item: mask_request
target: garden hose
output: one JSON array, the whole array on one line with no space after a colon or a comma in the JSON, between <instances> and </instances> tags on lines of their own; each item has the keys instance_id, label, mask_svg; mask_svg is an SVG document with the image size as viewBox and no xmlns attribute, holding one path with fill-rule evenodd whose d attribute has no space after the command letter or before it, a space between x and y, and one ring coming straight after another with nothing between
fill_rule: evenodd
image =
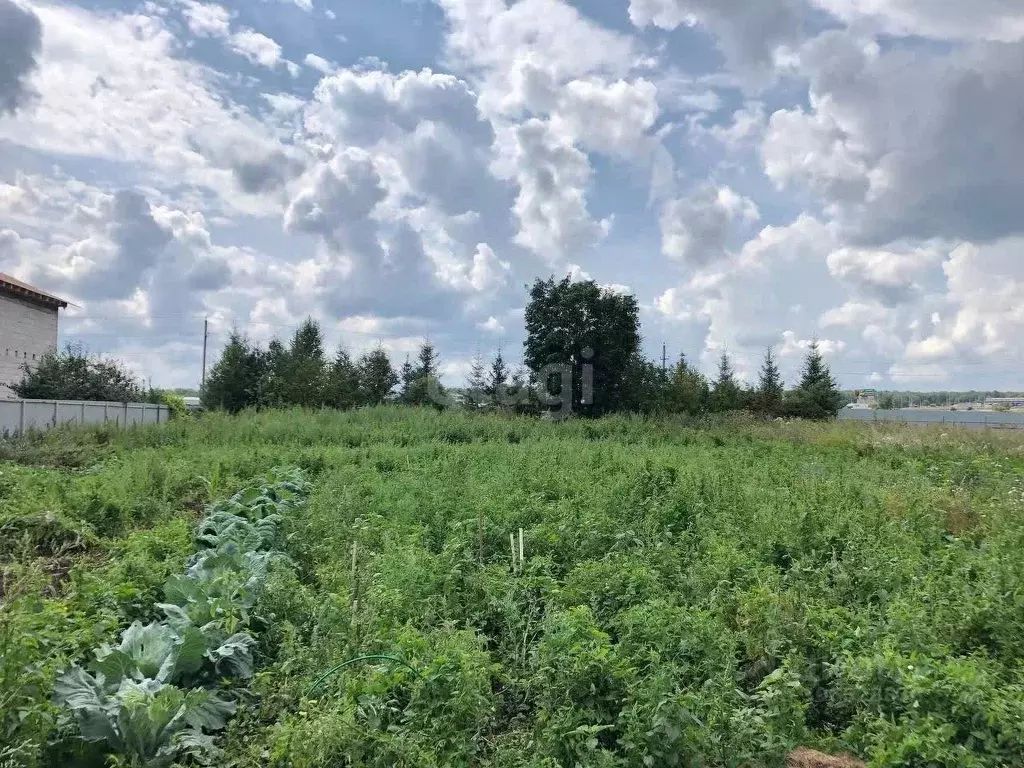
<instances>
[{"instance_id":1,"label":"garden hose","mask_svg":"<svg viewBox=\"0 0 1024 768\"><path fill-rule=\"evenodd\" d=\"M353 658L341 663L320 676L311 686L305 697L309 698L316 689L325 681L333 675L339 672L349 666L360 662L377 660L382 661L390 661L402 665L406 667L419 677L420 673L406 661L397 657L385 655L366 655Z\"/></svg>"}]
</instances>

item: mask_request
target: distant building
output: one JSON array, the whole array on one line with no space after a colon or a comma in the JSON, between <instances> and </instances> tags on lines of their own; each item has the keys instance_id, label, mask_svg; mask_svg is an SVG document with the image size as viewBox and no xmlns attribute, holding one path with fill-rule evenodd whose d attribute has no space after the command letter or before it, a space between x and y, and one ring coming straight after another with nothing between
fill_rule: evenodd
<instances>
[{"instance_id":1,"label":"distant building","mask_svg":"<svg viewBox=\"0 0 1024 768\"><path fill-rule=\"evenodd\" d=\"M7 385L18 382L23 378L23 365L33 366L48 350L56 348L58 340L58 311L68 306L64 300L0 272L0 398L15 396Z\"/></svg>"},{"instance_id":2,"label":"distant building","mask_svg":"<svg viewBox=\"0 0 1024 768\"><path fill-rule=\"evenodd\" d=\"M864 408L873 408L877 407L877 393L875 389L866 389L861 391L856 402L857 405Z\"/></svg>"},{"instance_id":3,"label":"distant building","mask_svg":"<svg viewBox=\"0 0 1024 768\"><path fill-rule=\"evenodd\" d=\"M985 405L991 407L1001 406L1011 408L1024 408L1024 398L1017 397L1011 398L987 397L985 401Z\"/></svg>"}]
</instances>

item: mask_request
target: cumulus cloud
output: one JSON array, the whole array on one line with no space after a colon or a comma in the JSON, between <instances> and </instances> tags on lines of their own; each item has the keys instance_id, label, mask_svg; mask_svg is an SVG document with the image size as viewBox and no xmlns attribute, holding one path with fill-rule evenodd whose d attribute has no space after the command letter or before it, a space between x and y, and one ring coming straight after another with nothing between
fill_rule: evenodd
<instances>
[{"instance_id":1,"label":"cumulus cloud","mask_svg":"<svg viewBox=\"0 0 1024 768\"><path fill-rule=\"evenodd\" d=\"M360 241L362 246L373 240L371 214L386 193L370 153L356 147L348 147L334 155L330 161L319 166L307 177L301 190L291 202L285 214L284 225L287 231L302 231L320 234L332 242L339 251Z\"/></svg>"},{"instance_id":2,"label":"cumulus cloud","mask_svg":"<svg viewBox=\"0 0 1024 768\"><path fill-rule=\"evenodd\" d=\"M779 46L798 42L803 34L805 10L802 0L631 0L629 7L630 20L638 27L653 26L668 30L699 25L707 28L715 37L725 57L733 66L749 71L772 62L773 54Z\"/></svg>"},{"instance_id":3,"label":"cumulus cloud","mask_svg":"<svg viewBox=\"0 0 1024 768\"><path fill-rule=\"evenodd\" d=\"M949 312L945 321L941 318L929 329L930 333L909 350L915 358L942 359L949 361L970 361L982 358L994 359L1011 368L1024 361L1024 350L1020 343L1024 329L1024 261L1019 257L1024 238L1015 237L985 246L966 244L955 249L943 266L947 279L945 299Z\"/></svg>"},{"instance_id":4,"label":"cumulus cloud","mask_svg":"<svg viewBox=\"0 0 1024 768\"><path fill-rule=\"evenodd\" d=\"M89 5L0 0L0 267L69 296L82 306L66 315L65 332L110 345L180 384L201 339L201 319L209 313L219 334L236 322L264 341L312 312L331 338L358 348L383 338L396 355L412 350L425 335L516 337L521 328L522 282L538 274L601 275L607 290L637 290L647 337L686 352L709 372L726 349L743 375L754 376L765 345L782 350L790 382L810 339L821 338L846 386L865 385L878 371L906 377L1020 366L1022 321L1021 220L1016 209L1024 174L1020 133L1024 61L1018 4L981 0L970 7L944 0L631 0L631 27L612 28L571 0L437 0L444 17L442 53L431 67L405 72L386 43L355 66L328 34L304 60L305 80L275 40L295 40L291 28L259 26L267 16L237 13L215 0L179 0L101 11ZM279 6L270 17L305 25L311 20ZM397 23L367 10L367 29ZM464 345L443 354L461 362L474 350ZM37 17L39 34L10 33ZM82 182L53 166L72 166ZM17 171L50 167L49 176ZM699 39L707 32L721 56ZM309 12L310 0L289 0Z\"/></svg>"},{"instance_id":5,"label":"cumulus cloud","mask_svg":"<svg viewBox=\"0 0 1024 768\"><path fill-rule=\"evenodd\" d=\"M691 350L707 369L712 371L722 350L728 350L740 372L754 375L765 347L782 344L784 331L789 330L809 339L819 330L819 315L842 300L843 291L829 275L825 259L834 246L833 235L826 226L811 217L801 216L785 227L767 226L737 250L696 269L686 282L666 290L653 302L657 315L689 329L699 340L699 348Z\"/></svg>"},{"instance_id":6,"label":"cumulus cloud","mask_svg":"<svg viewBox=\"0 0 1024 768\"><path fill-rule=\"evenodd\" d=\"M33 11L11 0L0 0L0 116L5 112L13 112L23 105L32 92L27 78L35 68L41 48L42 30L39 18Z\"/></svg>"},{"instance_id":7,"label":"cumulus cloud","mask_svg":"<svg viewBox=\"0 0 1024 768\"><path fill-rule=\"evenodd\" d=\"M809 78L810 109L779 110L772 116L763 147L766 173L781 187L802 184L819 194L844 225L850 238L879 245L898 238L991 240L1019 232L1024 225L1016 202L1024 191L1024 157L1019 126L1024 112L1024 46L979 44L944 52L894 45L885 49L842 32L829 32L806 45L799 55L799 70Z\"/></svg>"},{"instance_id":8,"label":"cumulus cloud","mask_svg":"<svg viewBox=\"0 0 1024 768\"><path fill-rule=\"evenodd\" d=\"M246 28L230 35L230 45L233 50L243 56L251 62L273 69L280 63L282 56L282 50L280 45L270 37L250 29Z\"/></svg>"},{"instance_id":9,"label":"cumulus cloud","mask_svg":"<svg viewBox=\"0 0 1024 768\"><path fill-rule=\"evenodd\" d=\"M927 271L938 268L941 262L939 252L931 249L920 249L908 252L841 248L829 254L827 261L831 274L838 279L849 283L861 289L869 296L877 299L884 304L893 305L907 302L920 292L924 275Z\"/></svg>"},{"instance_id":10,"label":"cumulus cloud","mask_svg":"<svg viewBox=\"0 0 1024 768\"><path fill-rule=\"evenodd\" d=\"M501 322L494 316L489 316L487 320L479 323L477 323L477 328L488 333L497 335L505 332L505 328Z\"/></svg>"},{"instance_id":11,"label":"cumulus cloud","mask_svg":"<svg viewBox=\"0 0 1024 768\"><path fill-rule=\"evenodd\" d=\"M480 238L481 224L504 192L487 170L493 132L477 111L475 95L463 79L426 70L393 74L385 71L344 69L322 79L316 88L314 101L303 111L303 126L310 136L326 145L327 158L308 171L284 218L287 230L318 233L327 247L314 282L322 300L338 311L371 310L386 316L434 316L459 312L462 306L474 306L506 285L511 266ZM454 293L464 297L452 303Z\"/></svg>"},{"instance_id":12,"label":"cumulus cloud","mask_svg":"<svg viewBox=\"0 0 1024 768\"><path fill-rule=\"evenodd\" d=\"M214 84L216 78L207 68L178 55L176 39L160 17L133 14L115 15L92 13L77 7L41 5L34 9L47 35L32 83L40 95L33 109L19 114L16 120L0 120L0 139L31 150L135 164L135 174L153 182L198 184L215 191L225 204L252 214L279 210L279 203L243 193L235 160L252 161L256 155L287 151L269 124L255 119L243 106L225 100ZM241 159L222 149L233 145L247 148Z\"/></svg>"},{"instance_id":13,"label":"cumulus cloud","mask_svg":"<svg viewBox=\"0 0 1024 768\"><path fill-rule=\"evenodd\" d=\"M820 323L823 328L834 327L846 327L850 328L882 325L890 320L890 311L885 307L879 304L872 304L852 301L848 301L841 306L827 310L821 315Z\"/></svg>"},{"instance_id":14,"label":"cumulus cloud","mask_svg":"<svg viewBox=\"0 0 1024 768\"><path fill-rule=\"evenodd\" d=\"M658 188L672 178L672 159L651 132L659 113L657 85L634 73L644 62L631 39L592 22L563 0L525 0L511 4L498 0L482 3L465 0L441 0L451 28L446 42L451 58L477 88L480 112L491 122L496 136L494 173L514 183L518 191L513 210L520 227L514 241L553 264L596 245L608 231L610 219L597 220L588 210L587 193L593 175L589 151L637 162L649 168Z\"/></svg>"},{"instance_id":15,"label":"cumulus cloud","mask_svg":"<svg viewBox=\"0 0 1024 768\"><path fill-rule=\"evenodd\" d=\"M689 198L672 200L664 206L661 216L662 250L665 255L693 266L702 266L723 257L734 226L756 222L760 217L756 204L751 200L738 195L728 187L705 184Z\"/></svg>"},{"instance_id":16,"label":"cumulus cloud","mask_svg":"<svg viewBox=\"0 0 1024 768\"><path fill-rule=\"evenodd\" d=\"M505 155L498 166L500 175L516 180L519 191L513 209L520 225L514 242L535 252L554 264L566 256L587 249L601 239L611 222L597 222L590 216L584 194L591 177L591 169L585 153L560 136L544 121L533 119L511 129L503 142Z\"/></svg>"},{"instance_id":17,"label":"cumulus cloud","mask_svg":"<svg viewBox=\"0 0 1024 768\"><path fill-rule=\"evenodd\" d=\"M206 37L229 37L232 14L223 6L213 3L205 3L194 0L182 0L182 11L191 32L197 36Z\"/></svg>"},{"instance_id":18,"label":"cumulus cloud","mask_svg":"<svg viewBox=\"0 0 1024 768\"><path fill-rule=\"evenodd\" d=\"M782 333L782 342L778 352L779 358L792 358L803 357L816 341L819 350L824 357L829 358L843 351L846 347L846 342L839 340L835 340L819 338L801 339L793 331L787 330Z\"/></svg>"},{"instance_id":19,"label":"cumulus cloud","mask_svg":"<svg viewBox=\"0 0 1024 768\"><path fill-rule=\"evenodd\" d=\"M1024 7L1012 0L982 0L968 4L954 0L814 0L815 4L849 23L861 25L872 23L887 34L901 36L914 35L949 40L978 39L1006 42L1015 42L1024 39Z\"/></svg>"},{"instance_id":20,"label":"cumulus cloud","mask_svg":"<svg viewBox=\"0 0 1024 768\"><path fill-rule=\"evenodd\" d=\"M410 193L421 199L430 201L449 214L463 213L485 202L488 195L488 152L494 133L477 112L475 95L467 83L453 76L425 70L395 74L378 70L358 71L345 69L322 79L316 88L314 101L305 112L305 127L312 134L344 145L374 148L392 158L390 165L396 173L395 188L397 194Z\"/></svg>"},{"instance_id":21,"label":"cumulus cloud","mask_svg":"<svg viewBox=\"0 0 1024 768\"><path fill-rule=\"evenodd\" d=\"M329 74L337 67L322 57L311 53L304 58L304 64L309 67L318 71L324 74Z\"/></svg>"}]
</instances>

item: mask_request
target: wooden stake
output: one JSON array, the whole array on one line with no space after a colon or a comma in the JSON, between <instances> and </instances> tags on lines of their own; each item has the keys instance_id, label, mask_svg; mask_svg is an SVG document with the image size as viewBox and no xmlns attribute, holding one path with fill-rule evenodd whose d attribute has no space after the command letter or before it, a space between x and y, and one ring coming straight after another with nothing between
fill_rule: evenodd
<instances>
[{"instance_id":1,"label":"wooden stake","mask_svg":"<svg viewBox=\"0 0 1024 768\"><path fill-rule=\"evenodd\" d=\"M514 573L516 570L516 557L515 536L513 532L509 534L510 541L510 545L512 560L512 569Z\"/></svg>"},{"instance_id":2,"label":"wooden stake","mask_svg":"<svg viewBox=\"0 0 1024 768\"><path fill-rule=\"evenodd\" d=\"M351 549L351 578L352 600L354 605L358 603L359 596L357 563L358 551L358 546L357 542L353 541Z\"/></svg>"},{"instance_id":3,"label":"wooden stake","mask_svg":"<svg viewBox=\"0 0 1024 768\"><path fill-rule=\"evenodd\" d=\"M484 533L484 521L482 509L478 513L478 561L481 566L483 565Z\"/></svg>"},{"instance_id":4,"label":"wooden stake","mask_svg":"<svg viewBox=\"0 0 1024 768\"><path fill-rule=\"evenodd\" d=\"M519 527L518 535L519 533L519 556L520 570L522 570L524 562L524 550L523 529Z\"/></svg>"}]
</instances>

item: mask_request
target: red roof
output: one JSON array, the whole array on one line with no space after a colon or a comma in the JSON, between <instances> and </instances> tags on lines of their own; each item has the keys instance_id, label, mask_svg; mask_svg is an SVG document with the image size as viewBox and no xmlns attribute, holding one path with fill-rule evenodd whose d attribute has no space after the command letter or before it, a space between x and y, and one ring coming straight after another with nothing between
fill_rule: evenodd
<instances>
[{"instance_id":1,"label":"red roof","mask_svg":"<svg viewBox=\"0 0 1024 768\"><path fill-rule=\"evenodd\" d=\"M0 291L5 291L23 298L53 307L66 308L69 303L65 300L45 292L13 277L4 273L0 273Z\"/></svg>"}]
</instances>

